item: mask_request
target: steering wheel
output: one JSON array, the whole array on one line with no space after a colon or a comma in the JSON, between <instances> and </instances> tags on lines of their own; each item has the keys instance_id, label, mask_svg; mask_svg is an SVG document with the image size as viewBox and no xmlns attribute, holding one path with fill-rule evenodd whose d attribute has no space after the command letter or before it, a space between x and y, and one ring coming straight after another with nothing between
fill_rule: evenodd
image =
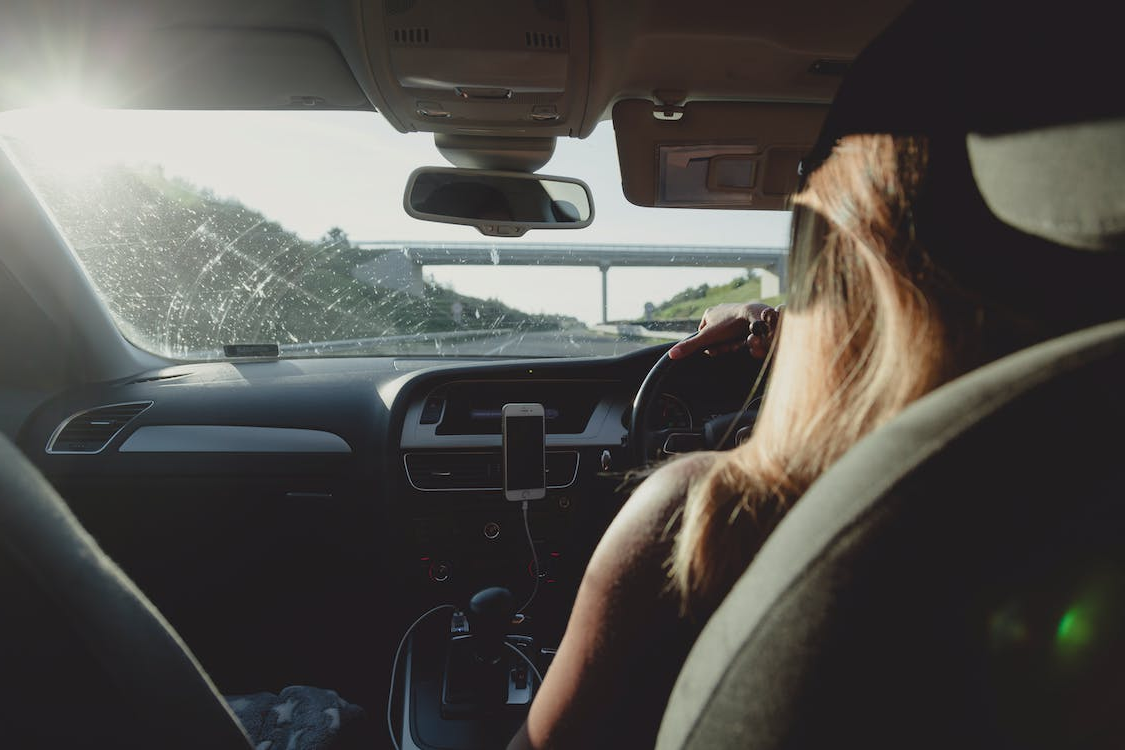
<instances>
[{"instance_id":1,"label":"steering wheel","mask_svg":"<svg viewBox=\"0 0 1125 750\"><path fill-rule=\"evenodd\" d=\"M666 351L654 364L642 382L633 400L628 427L628 441L631 463L637 467L644 465L650 458L649 449L652 435L657 434L667 438L670 431L649 431L648 426L649 413L661 393L661 386L668 374L687 360L672 360ZM735 445L735 434L740 432L739 427L751 427L756 416L756 409L747 408L759 399L742 404L733 412L712 417L703 425L701 430L691 431L683 448L684 452L701 449L723 449ZM759 369L767 365L755 360ZM729 357L737 359L737 355L725 355ZM746 357L748 362L751 355L747 352ZM695 337L695 332L686 338ZM698 353L691 356L702 356Z\"/></svg>"},{"instance_id":2,"label":"steering wheel","mask_svg":"<svg viewBox=\"0 0 1125 750\"><path fill-rule=\"evenodd\" d=\"M628 431L628 441L633 465L638 467L644 465L648 459L647 451L648 435L646 428L648 413L659 395L659 386L669 371L675 366L676 362L670 358L666 351L651 368L642 382L632 402Z\"/></svg>"}]
</instances>

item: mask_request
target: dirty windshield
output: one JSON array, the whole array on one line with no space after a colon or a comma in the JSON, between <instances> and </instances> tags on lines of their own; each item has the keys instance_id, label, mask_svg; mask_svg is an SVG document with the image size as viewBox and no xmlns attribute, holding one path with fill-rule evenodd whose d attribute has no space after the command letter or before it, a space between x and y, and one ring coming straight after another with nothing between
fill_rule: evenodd
<instances>
[{"instance_id":1,"label":"dirty windshield","mask_svg":"<svg viewBox=\"0 0 1125 750\"><path fill-rule=\"evenodd\" d=\"M0 114L0 142L54 219L126 338L146 350L181 361L222 358L224 344L278 344L282 356L407 355L438 356L610 356L689 333L705 306L723 301L779 297L789 219L787 213L638 208L627 203L621 193L612 126L604 122L587 140L563 139L543 173L583 178L591 185L597 214L593 227L571 231L533 231L518 240L485 238L472 228L424 222L406 216L401 197L410 171L421 165L445 165L428 134L399 134L375 113L66 111L45 109Z\"/></svg>"}]
</instances>

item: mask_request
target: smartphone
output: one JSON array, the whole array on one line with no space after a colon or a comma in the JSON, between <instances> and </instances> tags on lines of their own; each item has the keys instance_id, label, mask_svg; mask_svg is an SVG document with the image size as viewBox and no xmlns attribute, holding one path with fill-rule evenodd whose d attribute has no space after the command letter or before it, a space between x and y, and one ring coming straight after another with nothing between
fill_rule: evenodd
<instances>
[{"instance_id":1,"label":"smartphone","mask_svg":"<svg viewBox=\"0 0 1125 750\"><path fill-rule=\"evenodd\" d=\"M517 501L540 499L546 496L545 457L545 421L543 405L535 403L509 403L502 407L502 459L504 495L506 500Z\"/></svg>"}]
</instances>

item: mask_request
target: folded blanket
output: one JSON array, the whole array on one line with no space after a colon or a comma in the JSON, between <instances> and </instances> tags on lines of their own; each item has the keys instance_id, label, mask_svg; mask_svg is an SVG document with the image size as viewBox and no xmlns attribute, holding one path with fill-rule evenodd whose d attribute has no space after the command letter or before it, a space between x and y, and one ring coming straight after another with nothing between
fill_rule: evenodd
<instances>
[{"instance_id":1,"label":"folded blanket","mask_svg":"<svg viewBox=\"0 0 1125 750\"><path fill-rule=\"evenodd\" d=\"M361 708L342 699L335 691L307 686L291 686L283 689L280 694L264 693L225 697L228 703L248 733L257 750L328 750L335 747L343 729L363 715Z\"/></svg>"}]
</instances>

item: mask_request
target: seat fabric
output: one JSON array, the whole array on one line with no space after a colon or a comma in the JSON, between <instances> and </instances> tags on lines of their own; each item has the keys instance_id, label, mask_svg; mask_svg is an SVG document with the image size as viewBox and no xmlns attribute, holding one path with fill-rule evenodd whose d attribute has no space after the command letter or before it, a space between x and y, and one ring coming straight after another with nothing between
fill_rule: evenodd
<instances>
[{"instance_id":1,"label":"seat fabric","mask_svg":"<svg viewBox=\"0 0 1125 750\"><path fill-rule=\"evenodd\" d=\"M96 544L44 478L4 436L0 435L0 593L4 604L0 621L0 706L4 706L3 746L17 748L136 748L246 750L250 740L195 659L158 611Z\"/></svg>"},{"instance_id":2,"label":"seat fabric","mask_svg":"<svg viewBox=\"0 0 1125 750\"><path fill-rule=\"evenodd\" d=\"M942 387L863 440L809 489L768 541L698 638L673 691L658 738L659 748L958 747L1004 748L1119 747L1125 734L1125 598L1125 476L1121 432L1125 419L1125 320L1081 331L1006 357Z\"/></svg>"}]
</instances>

